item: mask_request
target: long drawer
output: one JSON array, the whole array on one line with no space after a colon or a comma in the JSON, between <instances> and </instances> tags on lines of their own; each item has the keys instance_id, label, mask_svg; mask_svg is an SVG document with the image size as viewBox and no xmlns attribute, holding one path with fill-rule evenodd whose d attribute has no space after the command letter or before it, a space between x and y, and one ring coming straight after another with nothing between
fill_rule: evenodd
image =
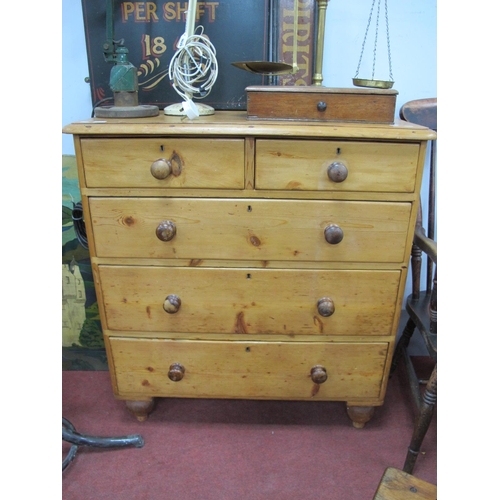
<instances>
[{"instance_id":1,"label":"long drawer","mask_svg":"<svg viewBox=\"0 0 500 500\"><path fill-rule=\"evenodd\" d=\"M84 167L85 183L87 187L140 188L197 188L244 189L244 139L238 139L138 138L116 139L84 139L81 142L82 155ZM170 174L166 168L166 163L171 165Z\"/></svg>"},{"instance_id":2,"label":"long drawer","mask_svg":"<svg viewBox=\"0 0 500 500\"><path fill-rule=\"evenodd\" d=\"M249 398L343 400L379 398L388 349L388 343L305 343L255 342L177 341L153 339L134 339L110 337L110 343L119 396L152 396L227 398Z\"/></svg>"},{"instance_id":3,"label":"long drawer","mask_svg":"<svg viewBox=\"0 0 500 500\"><path fill-rule=\"evenodd\" d=\"M400 278L400 270L373 271L369 270L328 270L177 268L99 265L99 278L103 294L108 330L159 332L247 334L363 335L391 335Z\"/></svg>"},{"instance_id":4,"label":"long drawer","mask_svg":"<svg viewBox=\"0 0 500 500\"><path fill-rule=\"evenodd\" d=\"M404 259L411 208L411 204L403 202L373 202L298 200L157 198L90 198L90 208L97 256L104 257L269 260L371 262L400 262Z\"/></svg>"},{"instance_id":5,"label":"long drawer","mask_svg":"<svg viewBox=\"0 0 500 500\"><path fill-rule=\"evenodd\" d=\"M419 144L333 141L295 140L269 140L256 140L256 189L287 190L333 191L384 192L413 192L415 187L419 149Z\"/></svg>"}]
</instances>

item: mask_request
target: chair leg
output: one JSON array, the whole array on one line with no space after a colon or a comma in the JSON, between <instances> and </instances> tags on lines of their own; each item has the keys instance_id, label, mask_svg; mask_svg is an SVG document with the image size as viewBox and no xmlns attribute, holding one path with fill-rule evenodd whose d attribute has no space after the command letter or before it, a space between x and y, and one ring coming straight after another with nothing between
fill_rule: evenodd
<instances>
[{"instance_id":1,"label":"chair leg","mask_svg":"<svg viewBox=\"0 0 500 500\"><path fill-rule=\"evenodd\" d=\"M412 336L416 327L415 323L414 323L411 318L408 320L400 338L397 344L393 357L390 372L390 376L395 372L398 363L401 358L403 351L407 349Z\"/></svg>"},{"instance_id":2,"label":"chair leg","mask_svg":"<svg viewBox=\"0 0 500 500\"><path fill-rule=\"evenodd\" d=\"M429 308L430 318L430 333L437 334L437 269L436 269L433 281L433 285L431 293L430 304Z\"/></svg>"},{"instance_id":3,"label":"chair leg","mask_svg":"<svg viewBox=\"0 0 500 500\"><path fill-rule=\"evenodd\" d=\"M426 386L422 399L418 415L415 423L412 437L403 469L407 473L412 474L415 463L420 452L421 445L431 422L437 398L437 365L436 365Z\"/></svg>"}]
</instances>

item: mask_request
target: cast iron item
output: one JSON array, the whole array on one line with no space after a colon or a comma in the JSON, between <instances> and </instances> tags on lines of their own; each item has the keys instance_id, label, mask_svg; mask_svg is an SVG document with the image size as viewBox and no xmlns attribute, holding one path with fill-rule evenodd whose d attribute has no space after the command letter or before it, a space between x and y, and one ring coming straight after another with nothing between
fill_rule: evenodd
<instances>
[{"instance_id":1,"label":"cast iron item","mask_svg":"<svg viewBox=\"0 0 500 500\"><path fill-rule=\"evenodd\" d=\"M62 420L62 439L72 445L62 464L62 471L64 471L75 457L79 446L88 446L100 448L112 448L133 446L137 448L142 448L144 445L143 437L137 434L119 437L106 437L92 436L78 433L72 423L63 417Z\"/></svg>"}]
</instances>

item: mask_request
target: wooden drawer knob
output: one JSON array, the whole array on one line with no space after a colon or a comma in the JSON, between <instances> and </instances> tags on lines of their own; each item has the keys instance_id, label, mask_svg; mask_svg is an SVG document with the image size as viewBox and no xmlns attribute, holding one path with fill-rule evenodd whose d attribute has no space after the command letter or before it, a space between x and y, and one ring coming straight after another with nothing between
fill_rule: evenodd
<instances>
[{"instance_id":1,"label":"wooden drawer knob","mask_svg":"<svg viewBox=\"0 0 500 500\"><path fill-rule=\"evenodd\" d=\"M327 173L330 180L337 183L343 182L348 176L348 169L343 163L339 162L334 162L330 164L327 170Z\"/></svg>"},{"instance_id":2,"label":"wooden drawer knob","mask_svg":"<svg viewBox=\"0 0 500 500\"><path fill-rule=\"evenodd\" d=\"M169 159L161 158L152 163L150 169L151 173L156 179L161 180L165 179L171 174L175 177L179 176L182 171L182 161L179 155L174 151Z\"/></svg>"},{"instance_id":3,"label":"wooden drawer knob","mask_svg":"<svg viewBox=\"0 0 500 500\"><path fill-rule=\"evenodd\" d=\"M324 233L325 239L329 244L337 244L341 242L344 236L344 234L342 230L338 225L334 224L330 224L324 229Z\"/></svg>"},{"instance_id":4,"label":"wooden drawer knob","mask_svg":"<svg viewBox=\"0 0 500 500\"><path fill-rule=\"evenodd\" d=\"M156 179L161 180L167 178L172 172L172 165L170 161L163 158L161 158L152 163L150 169L151 173Z\"/></svg>"},{"instance_id":5,"label":"wooden drawer knob","mask_svg":"<svg viewBox=\"0 0 500 500\"><path fill-rule=\"evenodd\" d=\"M317 303L317 309L319 314L324 317L328 317L332 315L335 311L334 303L332 299L327 297L322 297L324 298L319 299Z\"/></svg>"},{"instance_id":6,"label":"wooden drawer knob","mask_svg":"<svg viewBox=\"0 0 500 500\"><path fill-rule=\"evenodd\" d=\"M326 368L320 365L315 365L311 370L311 378L315 384L321 384L326 381L328 377L327 373Z\"/></svg>"},{"instance_id":7,"label":"wooden drawer knob","mask_svg":"<svg viewBox=\"0 0 500 500\"><path fill-rule=\"evenodd\" d=\"M176 295L171 294L167 296L164 302L163 307L166 312L170 314L173 314L178 312L181 306L181 299Z\"/></svg>"},{"instance_id":8,"label":"wooden drawer knob","mask_svg":"<svg viewBox=\"0 0 500 500\"><path fill-rule=\"evenodd\" d=\"M171 381L175 382L179 381L183 378L185 373L185 369L183 365L179 363L174 363L169 367L168 376Z\"/></svg>"},{"instance_id":9,"label":"wooden drawer knob","mask_svg":"<svg viewBox=\"0 0 500 500\"><path fill-rule=\"evenodd\" d=\"M156 229L156 234L157 238L161 240L166 242L172 240L176 235L176 226L174 222L167 220L161 222Z\"/></svg>"}]
</instances>

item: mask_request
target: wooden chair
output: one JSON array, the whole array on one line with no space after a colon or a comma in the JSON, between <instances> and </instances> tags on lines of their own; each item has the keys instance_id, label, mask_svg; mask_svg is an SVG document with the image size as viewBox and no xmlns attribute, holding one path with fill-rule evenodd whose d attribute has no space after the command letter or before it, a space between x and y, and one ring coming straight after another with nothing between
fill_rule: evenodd
<instances>
[{"instance_id":1,"label":"wooden chair","mask_svg":"<svg viewBox=\"0 0 500 500\"><path fill-rule=\"evenodd\" d=\"M423 440L430 424L437 399L437 269L436 216L436 192L435 188L436 166L436 141L431 141L428 195L427 235L422 223L422 196L414 237L411 257L412 291L406 302L406 308L409 318L396 347L391 368L392 374L398 363L403 357L409 381L412 396L418 410L413 433L403 470L408 473L412 473ZM437 98L410 101L403 105L400 111L401 119L424 126L437 131ZM408 354L408 346L415 329L422 335L429 355L435 362L434 368L428 381L419 381ZM425 286L421 286L422 251L426 256ZM420 388L421 382L427 384L423 393Z\"/></svg>"},{"instance_id":2,"label":"wooden chair","mask_svg":"<svg viewBox=\"0 0 500 500\"><path fill-rule=\"evenodd\" d=\"M400 470L393 468L387 468L380 482L373 500L437 500L437 487L430 483L426 482Z\"/></svg>"}]
</instances>

